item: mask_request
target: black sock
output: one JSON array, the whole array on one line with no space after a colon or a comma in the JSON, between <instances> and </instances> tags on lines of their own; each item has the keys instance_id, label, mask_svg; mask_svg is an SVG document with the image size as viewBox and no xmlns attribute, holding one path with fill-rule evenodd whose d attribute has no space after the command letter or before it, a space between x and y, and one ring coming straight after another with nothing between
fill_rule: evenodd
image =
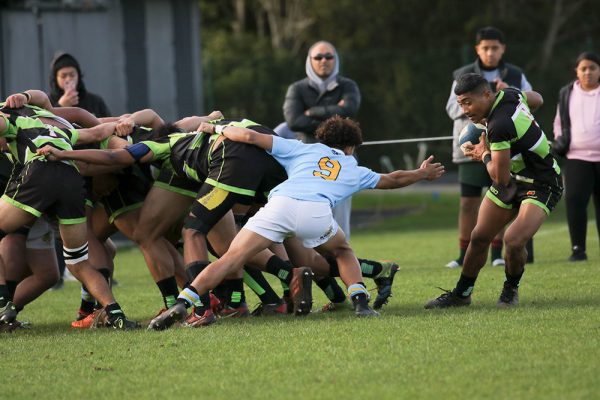
<instances>
[{"instance_id":1,"label":"black sock","mask_svg":"<svg viewBox=\"0 0 600 400\"><path fill-rule=\"evenodd\" d=\"M352 302L354 305L359 304L368 304L368 293L365 284L362 282L358 282L353 284L348 287L348 291Z\"/></svg>"},{"instance_id":2,"label":"black sock","mask_svg":"<svg viewBox=\"0 0 600 400\"><path fill-rule=\"evenodd\" d=\"M266 265L266 272L270 273L278 277L282 281L289 285L292 279L292 272L293 266L287 261L282 260L282 259L275 255L273 255L268 261Z\"/></svg>"},{"instance_id":3,"label":"black sock","mask_svg":"<svg viewBox=\"0 0 600 400\"><path fill-rule=\"evenodd\" d=\"M210 296L209 292L200 295L194 287L188 284L180 294L175 302L179 302L183 304L188 308L191 306L194 306L194 313L199 316L203 316L204 312L210 309ZM199 302L192 302L190 298L182 292L190 291L199 296Z\"/></svg>"},{"instance_id":4,"label":"black sock","mask_svg":"<svg viewBox=\"0 0 600 400\"><path fill-rule=\"evenodd\" d=\"M232 290L229 299L229 306L233 308L238 308L241 304L245 303L245 293L243 285L243 277L238 279L233 279L229 280L229 284Z\"/></svg>"},{"instance_id":5,"label":"black sock","mask_svg":"<svg viewBox=\"0 0 600 400\"><path fill-rule=\"evenodd\" d=\"M320 289L324 292L329 300L334 303L338 303L342 302L346 300L346 295L344 290L340 287L335 278L331 277L327 277L322 279L315 282Z\"/></svg>"},{"instance_id":6,"label":"black sock","mask_svg":"<svg viewBox=\"0 0 600 400\"><path fill-rule=\"evenodd\" d=\"M263 304L277 304L280 302L280 298L268 282L261 271L254 267L244 266L244 283L253 290Z\"/></svg>"},{"instance_id":7,"label":"black sock","mask_svg":"<svg viewBox=\"0 0 600 400\"><path fill-rule=\"evenodd\" d=\"M325 258L328 263L330 268L329 277L340 277L338 265L336 259L333 257L325 257Z\"/></svg>"},{"instance_id":8,"label":"black sock","mask_svg":"<svg viewBox=\"0 0 600 400\"><path fill-rule=\"evenodd\" d=\"M107 316L108 322L113 323L116 319L120 317L124 317L125 315L119 304L116 302L106 306L105 309Z\"/></svg>"},{"instance_id":9,"label":"black sock","mask_svg":"<svg viewBox=\"0 0 600 400\"><path fill-rule=\"evenodd\" d=\"M493 261L497 259L501 259L502 257L502 250L503 244L502 240L498 240L494 239L491 243L491 260Z\"/></svg>"},{"instance_id":10,"label":"black sock","mask_svg":"<svg viewBox=\"0 0 600 400\"><path fill-rule=\"evenodd\" d=\"M473 290L475 282L477 278L471 278L461 274L461 275L454 291L459 297L464 298L469 297Z\"/></svg>"},{"instance_id":11,"label":"black sock","mask_svg":"<svg viewBox=\"0 0 600 400\"><path fill-rule=\"evenodd\" d=\"M520 281L523 275L524 271L523 271L518 275L511 275L507 272L505 272L506 280L504 281L513 287L518 288L519 286Z\"/></svg>"},{"instance_id":12,"label":"black sock","mask_svg":"<svg viewBox=\"0 0 600 400\"><path fill-rule=\"evenodd\" d=\"M189 283L193 282L193 280L211 263L208 261L196 261L191 263L190 263L185 266L187 276Z\"/></svg>"},{"instance_id":13,"label":"black sock","mask_svg":"<svg viewBox=\"0 0 600 400\"><path fill-rule=\"evenodd\" d=\"M12 297L10 296L10 292L6 284L0 284L0 307L4 307L8 302L12 300Z\"/></svg>"},{"instance_id":14,"label":"black sock","mask_svg":"<svg viewBox=\"0 0 600 400\"><path fill-rule=\"evenodd\" d=\"M229 302L229 299L231 295L232 289L230 282L232 281L228 280L224 280L216 287L212 290L213 295L215 295L223 304L224 305Z\"/></svg>"},{"instance_id":15,"label":"black sock","mask_svg":"<svg viewBox=\"0 0 600 400\"><path fill-rule=\"evenodd\" d=\"M16 291L17 286L19 282L10 280L6 280L6 285L8 289L9 293L9 297L11 300L14 299L14 295Z\"/></svg>"},{"instance_id":16,"label":"black sock","mask_svg":"<svg viewBox=\"0 0 600 400\"><path fill-rule=\"evenodd\" d=\"M95 308L96 301L90 293L85 285L81 286L82 295L80 306L79 313L86 315L92 314Z\"/></svg>"},{"instance_id":17,"label":"black sock","mask_svg":"<svg viewBox=\"0 0 600 400\"><path fill-rule=\"evenodd\" d=\"M157 282L156 283L162 295L164 304L167 309L174 305L177 297L179 293L178 287L176 281L176 279L173 275L172 277L166 278Z\"/></svg>"},{"instance_id":18,"label":"black sock","mask_svg":"<svg viewBox=\"0 0 600 400\"><path fill-rule=\"evenodd\" d=\"M360 265L362 276L365 277L373 278L381 272L383 268L382 264L376 261L364 259L358 259Z\"/></svg>"}]
</instances>

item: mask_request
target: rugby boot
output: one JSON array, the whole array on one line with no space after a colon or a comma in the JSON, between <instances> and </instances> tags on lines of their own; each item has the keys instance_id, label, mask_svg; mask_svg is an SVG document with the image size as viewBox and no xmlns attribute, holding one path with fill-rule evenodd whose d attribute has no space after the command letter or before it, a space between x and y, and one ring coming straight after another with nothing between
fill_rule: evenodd
<instances>
[{"instance_id":1,"label":"rugby boot","mask_svg":"<svg viewBox=\"0 0 600 400\"><path fill-rule=\"evenodd\" d=\"M294 314L297 315L306 315L310 313L312 306L312 280L313 274L310 268L307 267L293 268L293 276L290 285L291 298L292 298Z\"/></svg>"},{"instance_id":2,"label":"rugby boot","mask_svg":"<svg viewBox=\"0 0 600 400\"><path fill-rule=\"evenodd\" d=\"M258 316L281 315L286 315L288 312L288 306L283 300L278 303L268 304L261 303L252 311L251 316L258 317Z\"/></svg>"},{"instance_id":3,"label":"rugby boot","mask_svg":"<svg viewBox=\"0 0 600 400\"><path fill-rule=\"evenodd\" d=\"M358 317L378 317L381 315L377 311L373 310L368 304L368 300L364 298L357 298L357 296L352 299L355 315Z\"/></svg>"},{"instance_id":4,"label":"rugby boot","mask_svg":"<svg viewBox=\"0 0 600 400\"><path fill-rule=\"evenodd\" d=\"M471 296L464 298L457 295L454 290L450 291L439 288L445 292L438 297L429 301L425 306L426 309L445 308L454 307L469 306L471 303Z\"/></svg>"},{"instance_id":5,"label":"rugby boot","mask_svg":"<svg viewBox=\"0 0 600 400\"><path fill-rule=\"evenodd\" d=\"M240 303L239 307L232 307L227 305L220 310L218 315L222 318L239 318L246 317L250 316L248 307L246 303Z\"/></svg>"},{"instance_id":6,"label":"rugby boot","mask_svg":"<svg viewBox=\"0 0 600 400\"><path fill-rule=\"evenodd\" d=\"M5 305L4 307L0 308L0 323L10 323L14 322L17 316L17 311L14 305L11 301L8 301Z\"/></svg>"},{"instance_id":7,"label":"rugby boot","mask_svg":"<svg viewBox=\"0 0 600 400\"><path fill-rule=\"evenodd\" d=\"M171 307L153 319L149 324L147 328L149 330L156 330L158 331L167 329L177 322L184 320L187 316L187 309L183 303L178 301Z\"/></svg>"},{"instance_id":8,"label":"rugby boot","mask_svg":"<svg viewBox=\"0 0 600 400\"><path fill-rule=\"evenodd\" d=\"M182 324L183 327L195 328L208 326L216 322L217 318L210 308L205 310L202 315L197 315L195 310L188 316Z\"/></svg>"},{"instance_id":9,"label":"rugby boot","mask_svg":"<svg viewBox=\"0 0 600 400\"><path fill-rule=\"evenodd\" d=\"M392 288L394 277L397 272L399 268L398 264L390 261L381 262L383 269L382 271L374 280L377 286L377 295L374 301L373 306L374 309L380 309L383 305L387 304L389 299L392 295Z\"/></svg>"},{"instance_id":10,"label":"rugby boot","mask_svg":"<svg viewBox=\"0 0 600 400\"><path fill-rule=\"evenodd\" d=\"M517 306L519 302L518 287L512 286L508 282L504 282L504 286L497 303L497 306L501 308L507 308Z\"/></svg>"}]
</instances>

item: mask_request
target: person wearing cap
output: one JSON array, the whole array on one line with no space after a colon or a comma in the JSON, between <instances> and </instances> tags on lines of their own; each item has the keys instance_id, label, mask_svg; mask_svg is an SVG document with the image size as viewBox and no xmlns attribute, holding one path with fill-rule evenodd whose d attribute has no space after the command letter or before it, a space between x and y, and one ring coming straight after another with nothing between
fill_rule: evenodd
<instances>
[{"instance_id":1,"label":"person wearing cap","mask_svg":"<svg viewBox=\"0 0 600 400\"><path fill-rule=\"evenodd\" d=\"M58 53L55 57L51 64L51 72L49 81L50 89L48 95L53 106L56 107L79 107L85 109L99 118L112 116L105 102L100 96L88 91L83 81L83 75L79 63L71 54L65 53Z\"/></svg>"}]
</instances>

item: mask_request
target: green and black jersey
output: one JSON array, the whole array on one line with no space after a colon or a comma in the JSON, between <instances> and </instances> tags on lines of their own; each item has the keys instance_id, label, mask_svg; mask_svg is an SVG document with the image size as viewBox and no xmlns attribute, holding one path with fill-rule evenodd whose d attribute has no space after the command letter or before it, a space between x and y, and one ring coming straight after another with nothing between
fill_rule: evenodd
<instances>
[{"instance_id":1,"label":"green and black jersey","mask_svg":"<svg viewBox=\"0 0 600 400\"><path fill-rule=\"evenodd\" d=\"M5 121L7 128L4 132L0 132L0 136L5 138L11 154L15 162L25 164L35 160L44 159L44 156L40 156L36 154L37 150L47 144L62 150L72 150L74 145L77 141L79 136L76 129L63 129L45 124L37 118L25 117L14 114L10 114L7 116L0 114ZM66 163L75 166L70 161Z\"/></svg>"},{"instance_id":2,"label":"green and black jersey","mask_svg":"<svg viewBox=\"0 0 600 400\"><path fill-rule=\"evenodd\" d=\"M540 183L555 184L557 178L560 174L560 169L555 159L550 153L550 147L545 135L530 112L526 97L523 92L513 88L508 88L498 92L487 122L487 138L491 151L498 151L510 149L511 164L510 169L513 175Z\"/></svg>"}]
</instances>

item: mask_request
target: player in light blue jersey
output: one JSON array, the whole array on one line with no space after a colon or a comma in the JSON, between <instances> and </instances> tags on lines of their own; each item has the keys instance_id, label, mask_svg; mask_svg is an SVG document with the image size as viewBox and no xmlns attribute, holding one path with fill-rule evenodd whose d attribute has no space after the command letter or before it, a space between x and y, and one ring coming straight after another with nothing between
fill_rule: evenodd
<instances>
[{"instance_id":1,"label":"player in light blue jersey","mask_svg":"<svg viewBox=\"0 0 600 400\"><path fill-rule=\"evenodd\" d=\"M181 292L177 304L161 316L162 321L157 321L164 329L185 316L185 309L198 301L198 296L213 288L229 274L242 268L249 259L275 243L280 243L287 237L295 236L302 240L305 247L312 248L325 255L335 256L339 266L340 276L346 285L357 316L375 316L380 315L368 306L368 293L362 280L360 266L342 231L333 219L331 209L336 203L362 189L390 189L403 187L424 179L433 180L443 175L444 167L439 163L433 163L433 156L422 162L419 169L408 171L399 170L388 174L379 174L358 165L352 154L355 148L362 143L362 135L359 125L354 121L335 116L322 123L315 134L321 143L308 144L264 134L242 127L216 125L202 123L198 130L208 133L220 133L230 140L252 144L264 149L279 161L287 171L288 179L273 189L270 194L268 203L252 217L234 239L226 254L203 270L189 286Z\"/></svg>"}]
</instances>

